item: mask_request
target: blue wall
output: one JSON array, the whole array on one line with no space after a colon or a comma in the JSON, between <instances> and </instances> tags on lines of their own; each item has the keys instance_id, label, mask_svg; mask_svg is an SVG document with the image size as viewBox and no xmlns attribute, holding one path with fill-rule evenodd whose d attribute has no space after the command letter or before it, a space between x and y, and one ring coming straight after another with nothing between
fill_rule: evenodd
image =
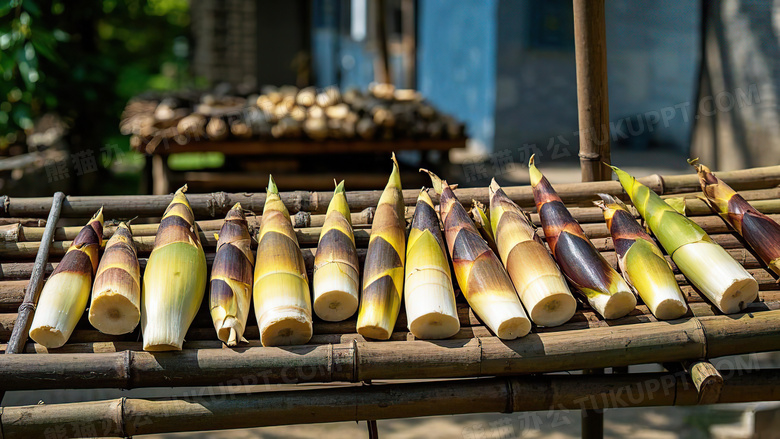
<instances>
[{"instance_id":1,"label":"blue wall","mask_svg":"<svg viewBox=\"0 0 780 439\"><path fill-rule=\"evenodd\" d=\"M437 108L466 122L468 134L478 152L523 148L531 143L544 153L550 140L562 136L570 145L569 150L576 154L578 138L573 134L578 130L575 61L573 44L560 44L561 40L571 40L571 0L503 0L418 0L417 86ZM618 122L622 132L626 132L625 118L647 118L650 113L666 113L668 120L656 124L652 132L645 127L642 134L628 139L624 143L654 142L686 151L693 121L689 114L682 114L694 97L699 44L700 0L661 0L654 2L606 1L610 119ZM351 41L347 30L349 26L345 0L313 0L313 33L314 61L318 87L333 84L366 88L373 79L373 56L362 43ZM540 36L538 30L546 26L554 31Z\"/></svg>"},{"instance_id":2,"label":"blue wall","mask_svg":"<svg viewBox=\"0 0 780 439\"><path fill-rule=\"evenodd\" d=\"M700 13L698 0L660 0L655 2L606 1L606 12L608 75L610 118L627 139L613 131L613 138L635 146L647 141L687 151L693 119L683 112L694 97L698 59ZM578 137L574 134L578 129L575 60L574 47L538 47L529 42L529 30L535 17L531 15L535 0L500 0L498 8L498 52L496 78L495 150L515 149L534 144L544 155L551 138L560 144L559 135L569 142L572 155L576 154ZM648 118L656 118L665 113L667 120L654 123L652 131L647 128ZM633 121L635 136L628 132L625 118L640 118Z\"/></svg>"},{"instance_id":3,"label":"blue wall","mask_svg":"<svg viewBox=\"0 0 780 439\"><path fill-rule=\"evenodd\" d=\"M492 148L495 124L496 24L498 0L420 0L418 6L418 88L431 102L443 111L449 113L466 122L469 136L475 141L475 148L488 151Z\"/></svg>"}]
</instances>

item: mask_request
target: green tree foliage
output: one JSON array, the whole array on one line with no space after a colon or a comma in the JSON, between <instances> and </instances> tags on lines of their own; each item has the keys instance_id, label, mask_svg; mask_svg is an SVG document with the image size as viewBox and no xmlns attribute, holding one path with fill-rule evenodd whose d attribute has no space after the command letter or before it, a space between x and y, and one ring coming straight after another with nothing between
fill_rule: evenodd
<instances>
[{"instance_id":1,"label":"green tree foliage","mask_svg":"<svg viewBox=\"0 0 780 439\"><path fill-rule=\"evenodd\" d=\"M5 148L31 129L35 118L46 112L56 112L70 125L69 145L76 151L87 149L97 150L103 145L118 137L118 122L122 109L129 98L147 89L172 89L192 85L186 74L189 18L188 0L72 0L0 0L0 143L0 148Z\"/></svg>"}]
</instances>

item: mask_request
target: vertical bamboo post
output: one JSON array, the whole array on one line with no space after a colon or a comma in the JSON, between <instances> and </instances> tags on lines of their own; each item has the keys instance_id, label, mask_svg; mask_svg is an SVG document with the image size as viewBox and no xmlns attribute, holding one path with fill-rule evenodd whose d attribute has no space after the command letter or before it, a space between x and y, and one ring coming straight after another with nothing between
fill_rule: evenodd
<instances>
[{"instance_id":1,"label":"vertical bamboo post","mask_svg":"<svg viewBox=\"0 0 780 439\"><path fill-rule=\"evenodd\" d=\"M416 22L415 10L416 4L416 0L401 0L401 15L402 45L404 49L404 64L405 82L404 87L409 88L416 89L417 86L416 81Z\"/></svg>"},{"instance_id":2,"label":"vertical bamboo post","mask_svg":"<svg viewBox=\"0 0 780 439\"><path fill-rule=\"evenodd\" d=\"M603 417L604 409L592 408L594 409L585 409L581 410L581 418L582 422L581 429L581 437L584 439L598 439L603 438ZM604 369L588 369L583 371L583 374L588 375L604 375Z\"/></svg>"},{"instance_id":3,"label":"vertical bamboo post","mask_svg":"<svg viewBox=\"0 0 780 439\"><path fill-rule=\"evenodd\" d=\"M385 0L377 0L376 5L377 10L375 16L377 21L376 24L377 39L379 52L379 59L378 57L379 68L375 75L375 80L380 83L392 83L392 79L390 71L389 60L389 52L386 20L387 22L386 4Z\"/></svg>"},{"instance_id":4,"label":"vertical bamboo post","mask_svg":"<svg viewBox=\"0 0 780 439\"><path fill-rule=\"evenodd\" d=\"M5 354L14 354L22 352L27 339L31 324L31 319L41 291L45 274L45 269L48 259L50 246L54 238L54 234L65 196L62 192L56 192L53 197L51 207L39 249L37 253L30 281L25 292L24 300L19 307L17 319L15 323L6 349Z\"/></svg>"},{"instance_id":5,"label":"vertical bamboo post","mask_svg":"<svg viewBox=\"0 0 780 439\"><path fill-rule=\"evenodd\" d=\"M582 172L582 181L598 181L611 179L612 171L600 162L610 163L608 91L607 79L605 13L605 0L573 0L574 26L580 148L579 154Z\"/></svg>"}]
</instances>

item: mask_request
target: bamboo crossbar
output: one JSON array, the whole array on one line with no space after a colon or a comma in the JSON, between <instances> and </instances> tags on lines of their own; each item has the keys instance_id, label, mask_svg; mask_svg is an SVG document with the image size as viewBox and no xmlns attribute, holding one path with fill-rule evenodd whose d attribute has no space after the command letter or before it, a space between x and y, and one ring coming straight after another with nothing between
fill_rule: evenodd
<instances>
[{"instance_id":1,"label":"bamboo crossbar","mask_svg":"<svg viewBox=\"0 0 780 439\"><path fill-rule=\"evenodd\" d=\"M484 336L436 341L407 341L367 342L354 340L350 343L280 347L256 347L233 349L187 349L182 351L155 353L132 351L109 353L38 355L31 362L27 356L0 356L0 389L8 391L62 388L125 388L197 386L217 386L238 380L258 380L262 383L326 382L337 381L356 382L369 380L454 378L551 372L661 362L676 362L696 358L710 358L780 349L780 339L777 335L777 321L780 311L765 311L738 315L693 317L667 322L652 322L639 325L610 326L568 331L532 333L522 338L509 341Z\"/></svg>"},{"instance_id":2,"label":"bamboo crossbar","mask_svg":"<svg viewBox=\"0 0 780 439\"><path fill-rule=\"evenodd\" d=\"M62 217L89 217L103 205L106 218L151 217L159 216L171 201L172 195L152 196L67 196L62 209ZM200 218L221 218L238 201L243 207L254 212L261 212L266 198L264 193L250 194L246 193L232 194L218 192L207 194L189 194L188 198L196 216ZM780 166L767 167L717 173L719 177L738 190L760 189L780 185ZM554 186L565 203L589 205L596 193L620 195L624 192L617 181L560 184ZM333 192L296 191L279 193L291 214L302 211L318 214L325 213ZM685 175L671 176L654 175L638 179L660 194L675 194L700 191L697 175L690 173ZM11 198L6 199L3 216L24 217L45 217L51 204L51 197L28 198ZM382 191L356 191L347 193L351 209L357 211L376 206ZM521 206L533 206L533 195L530 186L504 188L507 195ZM476 200L485 204L489 202L487 188L456 189L455 194L461 201ZM404 201L407 206L415 205L419 190L404 190ZM430 190L433 200L439 200L436 195Z\"/></svg>"},{"instance_id":3,"label":"bamboo crossbar","mask_svg":"<svg viewBox=\"0 0 780 439\"><path fill-rule=\"evenodd\" d=\"M157 433L245 428L291 424L370 420L473 413L507 413L527 411L698 405L698 392L693 382L686 374L660 372L602 376L556 375L396 384L382 384L290 392L278 391L238 394L231 387L242 383L228 384L220 393L180 398L121 399L63 404L48 404L5 408L0 416L0 425L5 439L25 439L42 436L46 430L65 425L68 437L108 436L121 437ZM756 401L774 401L780 399L780 370L725 370L723 386L716 403L736 403Z\"/></svg>"}]
</instances>

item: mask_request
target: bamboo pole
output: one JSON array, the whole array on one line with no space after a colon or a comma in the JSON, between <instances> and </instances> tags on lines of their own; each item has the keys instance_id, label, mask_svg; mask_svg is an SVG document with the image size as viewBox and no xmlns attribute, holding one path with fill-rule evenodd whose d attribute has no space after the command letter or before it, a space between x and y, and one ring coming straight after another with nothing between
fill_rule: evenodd
<instances>
[{"instance_id":1,"label":"bamboo pole","mask_svg":"<svg viewBox=\"0 0 780 439\"><path fill-rule=\"evenodd\" d=\"M661 362L677 362L698 358L710 358L780 349L776 326L780 310L724 316L695 317L666 322L655 322L638 325L610 326L560 332L533 333L523 338L509 341L491 337L477 337L466 340L365 342L356 339L352 343L235 349L191 349L174 352L155 353L127 351L117 353L41 355L33 363L23 356L0 356L0 390L30 390L60 388L117 388L211 386L249 379L268 384L276 383L347 381L354 382L370 380L452 378L551 372Z\"/></svg>"},{"instance_id":2,"label":"bamboo pole","mask_svg":"<svg viewBox=\"0 0 780 439\"><path fill-rule=\"evenodd\" d=\"M32 227L45 227L46 223L45 219L35 218L0 218L0 225L19 224L23 226Z\"/></svg>"},{"instance_id":3,"label":"bamboo pole","mask_svg":"<svg viewBox=\"0 0 780 439\"><path fill-rule=\"evenodd\" d=\"M605 180L611 180L611 170L602 165L603 162L610 165L609 99L608 101L605 8L605 0L574 0L573 5L576 70L580 147L579 153L583 182ZM586 427L583 425L583 438L602 437L604 433L585 434Z\"/></svg>"},{"instance_id":4,"label":"bamboo pole","mask_svg":"<svg viewBox=\"0 0 780 439\"><path fill-rule=\"evenodd\" d=\"M171 201L172 195L138 196L69 196L63 204L61 217L70 217L87 218L103 205L105 216L110 218L149 217L159 216ZM222 218L237 201L252 212L260 213L265 200L265 194L215 192L215 193L187 195L197 218ZM780 185L780 166L766 167L724 172L718 172L718 177L737 190L757 189ZM623 190L617 181L592 182L554 185L555 189L567 205L589 205L597 192L620 196ZM281 197L291 214L303 211L318 214L324 214L332 196L331 192L296 191L280 193ZM638 180L660 194L670 194L700 191L698 178L694 173L676 176L666 176L652 175ZM16 198L10 197L4 214L14 217L45 217L52 202L51 197L29 198ZM382 191L354 191L347 194L351 209L357 211L376 206ZM532 206L534 202L531 186L504 187L508 196L521 206ZM489 202L487 188L455 189L455 195L462 200L476 200L485 204ZM407 206L414 206L419 190L405 190L404 201ZM438 197L430 190L431 197L437 201Z\"/></svg>"},{"instance_id":5,"label":"bamboo pole","mask_svg":"<svg viewBox=\"0 0 780 439\"><path fill-rule=\"evenodd\" d=\"M290 424L369 420L474 413L506 413L526 411L689 405L697 404L697 391L692 381L686 375L660 372L592 377L556 375L509 378L478 379L419 383L387 384L295 391L275 391L241 394L228 387L215 394L182 398L122 398L110 400L61 404L46 404L5 408L0 415L0 423L5 439L24 439L43 436L47 429L66 426L66 437L87 437L99 434L112 437L125 437L157 433L245 428ZM778 399L780 394L780 371L771 370L729 370L718 403L734 403ZM242 385L240 380L232 386Z\"/></svg>"},{"instance_id":6,"label":"bamboo pole","mask_svg":"<svg viewBox=\"0 0 780 439\"><path fill-rule=\"evenodd\" d=\"M32 321L32 316L42 289L46 266L49 255L55 227L60 216L65 194L57 191L52 198L52 202L47 221L46 229L36 251L36 257L29 284L26 289L23 302L19 307L19 313L8 343L5 354L15 354L21 351L27 339Z\"/></svg>"}]
</instances>

